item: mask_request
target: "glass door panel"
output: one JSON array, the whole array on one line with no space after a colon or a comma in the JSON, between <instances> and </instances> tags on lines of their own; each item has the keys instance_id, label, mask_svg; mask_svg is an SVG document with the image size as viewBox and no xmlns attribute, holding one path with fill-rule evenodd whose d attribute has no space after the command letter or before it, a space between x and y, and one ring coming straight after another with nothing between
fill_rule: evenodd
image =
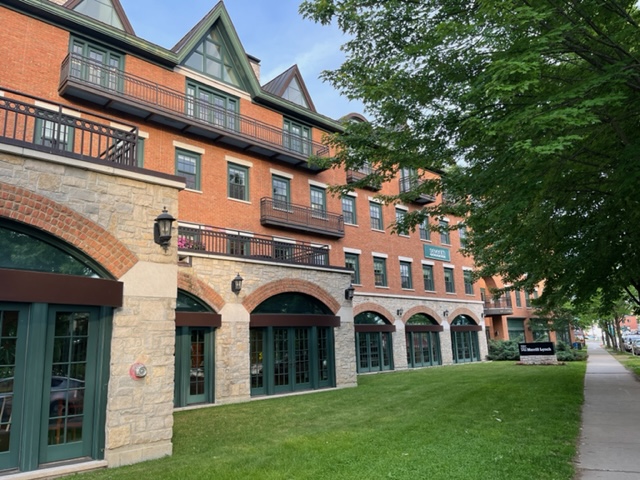
<instances>
[{"instance_id":1,"label":"glass door panel","mask_svg":"<svg viewBox=\"0 0 640 480\"><path fill-rule=\"evenodd\" d=\"M309 329L305 328L297 328L293 330L295 336L294 353L296 361L295 364L295 382L296 386L310 386L310 360L309 337Z\"/></svg>"},{"instance_id":2,"label":"glass door panel","mask_svg":"<svg viewBox=\"0 0 640 480\"><path fill-rule=\"evenodd\" d=\"M93 406L96 362L93 353L97 348L97 338L91 331L96 329L97 311L93 309L65 308L50 308L47 345L45 355L45 375L43 387L42 417L49 420L42 422L43 432L41 442L41 462L48 462L90 455L93 426Z\"/></svg>"},{"instance_id":3,"label":"glass door panel","mask_svg":"<svg viewBox=\"0 0 640 480\"><path fill-rule=\"evenodd\" d=\"M188 404L205 402L206 393L205 386L206 373L205 364L205 330L202 328L191 328L191 341L190 364L190 382L188 400Z\"/></svg>"},{"instance_id":4,"label":"glass door panel","mask_svg":"<svg viewBox=\"0 0 640 480\"><path fill-rule=\"evenodd\" d=\"M273 332L274 358L274 385L277 391L278 387L287 386L290 384L289 371L290 373L289 362L289 339L288 330L285 328L274 328Z\"/></svg>"}]
</instances>

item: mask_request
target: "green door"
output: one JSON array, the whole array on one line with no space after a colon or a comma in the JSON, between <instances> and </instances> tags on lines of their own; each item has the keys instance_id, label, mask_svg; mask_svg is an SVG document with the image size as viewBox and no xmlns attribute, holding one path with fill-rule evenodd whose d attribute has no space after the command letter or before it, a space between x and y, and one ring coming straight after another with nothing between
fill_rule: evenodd
<instances>
[{"instance_id":1,"label":"green door","mask_svg":"<svg viewBox=\"0 0 640 480\"><path fill-rule=\"evenodd\" d=\"M95 307L49 306L42 304L27 304L19 305L0 303L0 470L33 470L46 463L95 456L96 448L96 403L100 329L100 309Z\"/></svg>"}]
</instances>

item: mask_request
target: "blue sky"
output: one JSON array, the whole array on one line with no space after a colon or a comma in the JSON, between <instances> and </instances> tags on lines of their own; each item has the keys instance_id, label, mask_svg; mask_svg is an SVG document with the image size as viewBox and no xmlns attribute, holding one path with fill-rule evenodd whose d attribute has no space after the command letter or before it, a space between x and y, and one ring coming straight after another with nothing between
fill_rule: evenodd
<instances>
[{"instance_id":1,"label":"blue sky","mask_svg":"<svg viewBox=\"0 0 640 480\"><path fill-rule=\"evenodd\" d=\"M362 105L357 102L350 102L326 82L322 82L318 77L322 71L337 68L345 58L339 47L344 43L344 36L336 26L322 26L302 18L297 11L301 0L225 0L225 5L246 52L261 60L261 84L264 84L294 64L298 65L317 111L322 114L337 119L350 112L364 113ZM216 5L217 0L120 0L123 7L137 35L144 39L166 48L171 48L210 10Z\"/></svg>"}]
</instances>

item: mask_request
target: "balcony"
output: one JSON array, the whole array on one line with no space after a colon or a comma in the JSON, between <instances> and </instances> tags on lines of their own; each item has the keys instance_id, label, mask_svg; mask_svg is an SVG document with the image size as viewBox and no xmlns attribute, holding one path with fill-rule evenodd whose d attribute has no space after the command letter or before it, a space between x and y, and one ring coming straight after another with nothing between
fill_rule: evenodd
<instances>
[{"instance_id":1,"label":"balcony","mask_svg":"<svg viewBox=\"0 0 640 480\"><path fill-rule=\"evenodd\" d=\"M508 315L513 314L513 309L511 300L508 296L503 298L496 298L492 300L485 300L484 305L484 316L504 315Z\"/></svg>"},{"instance_id":2,"label":"balcony","mask_svg":"<svg viewBox=\"0 0 640 480\"><path fill-rule=\"evenodd\" d=\"M344 220L342 215L330 213L303 206L296 205L283 201L266 197L261 199L261 224L265 226L269 226L306 232L329 237L340 238L344 236Z\"/></svg>"},{"instance_id":3,"label":"balcony","mask_svg":"<svg viewBox=\"0 0 640 480\"><path fill-rule=\"evenodd\" d=\"M304 265L329 266L329 249L327 245L316 246L303 242L288 243L276 240L271 237L249 233L231 233L221 228L205 226L199 227L192 227L178 226L178 249L181 254L196 253L214 254L240 258Z\"/></svg>"},{"instance_id":4,"label":"balcony","mask_svg":"<svg viewBox=\"0 0 640 480\"><path fill-rule=\"evenodd\" d=\"M59 93L96 104L103 108L107 108L176 129L182 132L195 135L313 172L322 171L321 167L311 164L308 159L313 156L329 158L329 147L236 113L168 88L76 54L69 54L62 62Z\"/></svg>"},{"instance_id":5,"label":"balcony","mask_svg":"<svg viewBox=\"0 0 640 480\"><path fill-rule=\"evenodd\" d=\"M346 175L346 180L348 184L351 184L361 180L367 176L373 173L373 168L369 165L363 165L360 169L356 170L347 170ZM380 191L381 187L380 183L371 182L361 187L373 191Z\"/></svg>"},{"instance_id":6,"label":"balcony","mask_svg":"<svg viewBox=\"0 0 640 480\"><path fill-rule=\"evenodd\" d=\"M110 127L108 118L82 111L82 117L69 114L68 107L46 101L48 109L35 105L36 101L45 101L10 89L2 89L6 94L0 97L0 142L39 151L85 161L128 169L137 169L136 151L138 136L137 127L127 126L127 130Z\"/></svg>"},{"instance_id":7,"label":"balcony","mask_svg":"<svg viewBox=\"0 0 640 480\"><path fill-rule=\"evenodd\" d=\"M425 182L416 177L412 176L404 176L399 179L399 189L400 193L412 193ZM418 204L422 205L432 203L434 203L436 199L434 195L430 195L422 193L416 193L414 198L411 199L412 202Z\"/></svg>"}]
</instances>

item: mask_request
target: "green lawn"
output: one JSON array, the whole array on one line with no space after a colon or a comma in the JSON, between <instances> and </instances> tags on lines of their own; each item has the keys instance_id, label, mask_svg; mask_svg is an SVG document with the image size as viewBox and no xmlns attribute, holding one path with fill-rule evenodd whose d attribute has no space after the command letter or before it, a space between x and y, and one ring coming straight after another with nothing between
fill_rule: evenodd
<instances>
[{"instance_id":1,"label":"green lawn","mask_svg":"<svg viewBox=\"0 0 640 480\"><path fill-rule=\"evenodd\" d=\"M572 460L576 452L586 362L575 362L560 366L519 366L509 361L425 369L359 377L357 387L175 413L174 452L172 457L121 468L82 474L81 479L260 479L430 479L463 480L572 479L574 472Z\"/></svg>"},{"instance_id":2,"label":"green lawn","mask_svg":"<svg viewBox=\"0 0 640 480\"><path fill-rule=\"evenodd\" d=\"M608 352L626 368L634 373L638 376L640 376L640 356L636 356L630 353L626 352L619 351L615 351L611 349L607 349Z\"/></svg>"}]
</instances>

